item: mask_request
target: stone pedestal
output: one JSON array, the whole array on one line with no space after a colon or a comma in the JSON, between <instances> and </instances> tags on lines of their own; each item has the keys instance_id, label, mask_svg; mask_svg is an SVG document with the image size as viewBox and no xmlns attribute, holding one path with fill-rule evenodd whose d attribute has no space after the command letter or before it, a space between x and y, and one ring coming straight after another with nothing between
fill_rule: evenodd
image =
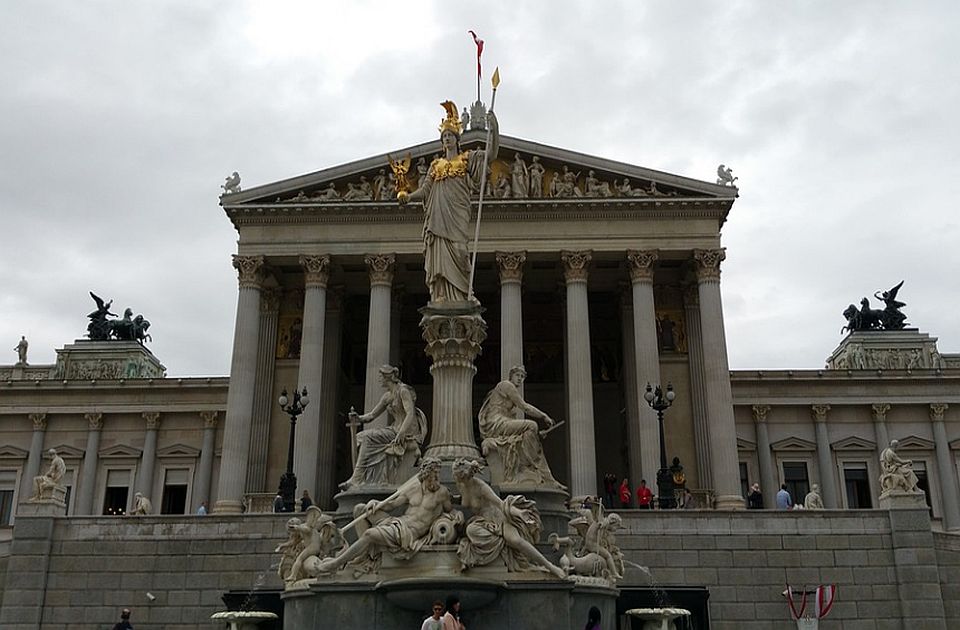
<instances>
[{"instance_id":1,"label":"stone pedestal","mask_svg":"<svg viewBox=\"0 0 960 630\"><path fill-rule=\"evenodd\" d=\"M146 347L135 341L100 341L78 340L74 344L70 344L56 350L57 360L54 377L59 380L111 380L161 378L165 376L166 369Z\"/></svg>"},{"instance_id":2,"label":"stone pedestal","mask_svg":"<svg viewBox=\"0 0 960 630\"><path fill-rule=\"evenodd\" d=\"M827 369L868 370L894 370L939 369L943 367L943 360L937 349L937 339L915 329L906 329L891 331L858 331L849 333L826 360Z\"/></svg>"},{"instance_id":3,"label":"stone pedestal","mask_svg":"<svg viewBox=\"0 0 960 630\"><path fill-rule=\"evenodd\" d=\"M36 517L61 517L66 515L66 487L62 486L57 486L52 489L52 496L48 498L33 499L29 499L20 503L17 510L17 517L29 516Z\"/></svg>"},{"instance_id":4,"label":"stone pedestal","mask_svg":"<svg viewBox=\"0 0 960 630\"><path fill-rule=\"evenodd\" d=\"M482 317L482 306L473 302L430 303L421 309L422 318L420 324L426 345L425 352L434 360L430 369L433 380L433 413L430 442L423 456L436 457L448 462L460 457L480 459L480 453L475 440L472 415L472 384L476 369L473 362L480 352L482 343L486 337L486 324Z\"/></svg>"},{"instance_id":5,"label":"stone pedestal","mask_svg":"<svg viewBox=\"0 0 960 630\"><path fill-rule=\"evenodd\" d=\"M879 497L879 508L884 510L901 509L916 509L927 510L924 492L920 491L910 493L899 491L883 492Z\"/></svg>"}]
</instances>

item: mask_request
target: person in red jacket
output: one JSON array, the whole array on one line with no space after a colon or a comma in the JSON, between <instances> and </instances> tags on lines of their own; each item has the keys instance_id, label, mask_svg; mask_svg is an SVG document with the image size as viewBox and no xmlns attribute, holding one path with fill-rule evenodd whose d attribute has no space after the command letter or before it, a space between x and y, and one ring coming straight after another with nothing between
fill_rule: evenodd
<instances>
[{"instance_id":1,"label":"person in red jacket","mask_svg":"<svg viewBox=\"0 0 960 630\"><path fill-rule=\"evenodd\" d=\"M652 509L653 492L647 487L645 479L641 479L640 484L637 490L638 506L639 509Z\"/></svg>"},{"instance_id":2,"label":"person in red jacket","mask_svg":"<svg viewBox=\"0 0 960 630\"><path fill-rule=\"evenodd\" d=\"M619 488L619 496L621 509L630 507L631 496L632 494L629 485L628 478L624 477Z\"/></svg>"}]
</instances>

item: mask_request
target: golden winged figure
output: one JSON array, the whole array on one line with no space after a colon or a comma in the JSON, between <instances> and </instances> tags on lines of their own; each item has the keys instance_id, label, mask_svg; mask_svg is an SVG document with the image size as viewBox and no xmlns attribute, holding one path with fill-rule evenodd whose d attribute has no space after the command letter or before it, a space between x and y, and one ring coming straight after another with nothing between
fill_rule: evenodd
<instances>
[{"instance_id":1,"label":"golden winged figure","mask_svg":"<svg viewBox=\"0 0 960 630\"><path fill-rule=\"evenodd\" d=\"M411 154L409 154L401 160L394 160L391 156L387 155L389 164L394 176L395 193L397 197L408 194L410 190L410 186L407 177L411 164Z\"/></svg>"}]
</instances>

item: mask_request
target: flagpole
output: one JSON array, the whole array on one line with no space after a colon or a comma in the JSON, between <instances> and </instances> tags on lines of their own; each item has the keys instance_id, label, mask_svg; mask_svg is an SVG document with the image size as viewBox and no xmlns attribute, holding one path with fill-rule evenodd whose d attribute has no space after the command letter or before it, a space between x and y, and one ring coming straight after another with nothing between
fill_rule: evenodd
<instances>
[{"instance_id":1,"label":"flagpole","mask_svg":"<svg viewBox=\"0 0 960 630\"><path fill-rule=\"evenodd\" d=\"M476 222L474 244L471 260L469 283L469 297L473 299L474 295L473 288L480 230L480 223L482 215L482 208L487 178L488 160L488 149L491 139L492 128L487 123L487 131L484 149L484 163L481 180L478 207L478 214ZM499 83L499 71L497 67L492 78L492 91L491 106L489 112L492 113L494 109L496 94ZM478 93L478 103L480 101Z\"/></svg>"}]
</instances>

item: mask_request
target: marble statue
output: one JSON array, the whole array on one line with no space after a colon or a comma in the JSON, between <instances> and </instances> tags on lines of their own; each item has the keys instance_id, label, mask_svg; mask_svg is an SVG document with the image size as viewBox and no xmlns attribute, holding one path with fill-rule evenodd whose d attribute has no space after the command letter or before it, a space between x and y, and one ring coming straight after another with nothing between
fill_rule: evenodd
<instances>
[{"instance_id":1,"label":"marble statue","mask_svg":"<svg viewBox=\"0 0 960 630\"><path fill-rule=\"evenodd\" d=\"M547 196L551 198L556 198L561 196L560 192L561 190L561 174L558 172L554 172L552 177L549 183L547 191Z\"/></svg>"},{"instance_id":2,"label":"marble statue","mask_svg":"<svg viewBox=\"0 0 960 630\"><path fill-rule=\"evenodd\" d=\"M301 527L304 521L297 517L292 517L287 520L286 526L288 537L286 541L278 545L274 551L281 554L277 569L278 577L285 582L290 573L294 563L303 549L306 545Z\"/></svg>"},{"instance_id":3,"label":"marble statue","mask_svg":"<svg viewBox=\"0 0 960 630\"><path fill-rule=\"evenodd\" d=\"M470 115L468 111L466 106L462 107L461 120L461 128L466 131L469 127L470 119Z\"/></svg>"},{"instance_id":4,"label":"marble statue","mask_svg":"<svg viewBox=\"0 0 960 630\"><path fill-rule=\"evenodd\" d=\"M329 182L326 188L319 193L318 198L321 201L331 201L338 200L340 196L333 182Z\"/></svg>"},{"instance_id":5,"label":"marble statue","mask_svg":"<svg viewBox=\"0 0 960 630\"><path fill-rule=\"evenodd\" d=\"M422 201L425 212L423 234L424 239L426 283L433 303L452 301L467 301L470 294L470 266L468 245L470 240L471 194L484 176L485 164L484 150L461 151L459 144L462 127L454 103L445 100L446 117L440 124L440 136L443 155L432 163L426 176L414 192L398 194L398 201L402 204L412 201ZM498 127L495 115L491 111L488 115L490 145L486 149L486 159L492 162L498 154L499 140Z\"/></svg>"},{"instance_id":6,"label":"marble statue","mask_svg":"<svg viewBox=\"0 0 960 630\"><path fill-rule=\"evenodd\" d=\"M225 182L221 187L223 191L222 196L241 192L240 182L241 178L236 170L232 174L225 178Z\"/></svg>"},{"instance_id":7,"label":"marble statue","mask_svg":"<svg viewBox=\"0 0 960 630\"><path fill-rule=\"evenodd\" d=\"M615 187L621 196L628 197L638 197L647 196L647 192L642 188L633 188L629 179L625 177L620 184L615 181Z\"/></svg>"},{"instance_id":8,"label":"marble statue","mask_svg":"<svg viewBox=\"0 0 960 630\"><path fill-rule=\"evenodd\" d=\"M616 513L605 514L602 505L598 500L592 498L587 502L588 508L578 510L578 514L569 521L569 528L575 532L575 536L561 537L555 533L550 535L549 540L555 550L565 549L559 563L567 575L602 578L614 583L622 579L624 570L623 554L615 542L614 533L622 524L622 518Z\"/></svg>"},{"instance_id":9,"label":"marble statue","mask_svg":"<svg viewBox=\"0 0 960 630\"><path fill-rule=\"evenodd\" d=\"M418 160L416 164L416 168L418 175L418 188L423 186L429 171L425 161L425 157L421 156Z\"/></svg>"},{"instance_id":10,"label":"marble statue","mask_svg":"<svg viewBox=\"0 0 960 630\"><path fill-rule=\"evenodd\" d=\"M134 516L148 515L152 513L152 503L149 498L145 497L142 493L138 492L134 496L134 503L133 508L130 514Z\"/></svg>"},{"instance_id":11,"label":"marble statue","mask_svg":"<svg viewBox=\"0 0 960 630\"><path fill-rule=\"evenodd\" d=\"M389 189L387 188L388 182L385 169L381 168L373 180L373 199L378 201L387 199L389 195Z\"/></svg>"},{"instance_id":12,"label":"marble statue","mask_svg":"<svg viewBox=\"0 0 960 630\"><path fill-rule=\"evenodd\" d=\"M54 488L60 488L65 489L60 483L66 472L66 468L64 460L58 455L56 449L52 448L46 451L50 458L50 464L47 470L44 474L34 477L33 481L34 485L34 493L31 499L36 500L51 499L54 495Z\"/></svg>"},{"instance_id":13,"label":"marble statue","mask_svg":"<svg viewBox=\"0 0 960 630\"><path fill-rule=\"evenodd\" d=\"M352 561L357 561L362 564L376 562L384 550L401 559L408 559L418 552L430 540L432 525L443 515L453 511L451 494L439 481L440 459L427 457L421 460L419 472L399 487L395 492L385 499L358 506L360 513L357 518L341 530L341 535L352 526L356 526L359 536L356 541L333 557L324 559L316 564L318 574L333 573ZM405 507L404 514L393 517L390 512Z\"/></svg>"},{"instance_id":14,"label":"marble statue","mask_svg":"<svg viewBox=\"0 0 960 630\"><path fill-rule=\"evenodd\" d=\"M344 193L343 198L344 201L350 201L361 200L363 197L363 193L361 189L357 185L352 182L349 182L346 184L348 189L346 193Z\"/></svg>"},{"instance_id":15,"label":"marble statue","mask_svg":"<svg viewBox=\"0 0 960 630\"><path fill-rule=\"evenodd\" d=\"M540 161L539 156L533 156L532 161L528 169L529 179L529 196L533 198L539 198L543 196L543 177L545 170Z\"/></svg>"},{"instance_id":16,"label":"marble statue","mask_svg":"<svg viewBox=\"0 0 960 630\"><path fill-rule=\"evenodd\" d=\"M529 186L530 182L528 168L519 153L515 153L515 158L511 170L511 186L512 196L518 198L525 198L529 196Z\"/></svg>"},{"instance_id":17,"label":"marble statue","mask_svg":"<svg viewBox=\"0 0 960 630\"><path fill-rule=\"evenodd\" d=\"M902 459L896 452L899 442L893 439L887 448L882 451L880 459L881 473L880 477L881 493L894 492L914 493L921 492L918 488L918 479L912 468L912 461Z\"/></svg>"},{"instance_id":18,"label":"marble statue","mask_svg":"<svg viewBox=\"0 0 960 630\"><path fill-rule=\"evenodd\" d=\"M718 177L716 183L720 185L735 187L735 183L738 178L732 175L732 169L728 168L723 164L718 165L717 173Z\"/></svg>"},{"instance_id":19,"label":"marble statue","mask_svg":"<svg viewBox=\"0 0 960 630\"><path fill-rule=\"evenodd\" d=\"M563 198L570 197L582 197L583 193L577 185L577 181L579 173L575 174L568 169L567 165L562 165L562 173L555 175L555 182L558 176L560 181L557 186L557 191L555 196Z\"/></svg>"},{"instance_id":20,"label":"marble statue","mask_svg":"<svg viewBox=\"0 0 960 630\"><path fill-rule=\"evenodd\" d=\"M486 482L476 476L483 467L476 461L460 458L453 465L454 478L460 491L462 506L473 510L474 516L468 520L458 547L457 555L465 569L490 564L498 558L502 558L509 572L522 571L534 567L544 570L561 579L567 577L565 572L545 558L535 546L539 541L542 524L534 502L518 495L510 495L502 500Z\"/></svg>"},{"instance_id":21,"label":"marble statue","mask_svg":"<svg viewBox=\"0 0 960 630\"><path fill-rule=\"evenodd\" d=\"M18 357L17 365L28 365L27 358L27 353L29 344L24 335L20 337L22 338L14 348L17 353Z\"/></svg>"},{"instance_id":22,"label":"marble statue","mask_svg":"<svg viewBox=\"0 0 960 630\"><path fill-rule=\"evenodd\" d=\"M496 179L493 185L492 195L494 198L503 199L511 197L511 188L510 179L503 173L496 175Z\"/></svg>"},{"instance_id":23,"label":"marble statue","mask_svg":"<svg viewBox=\"0 0 960 630\"><path fill-rule=\"evenodd\" d=\"M524 418L528 416L541 420L548 429L556 424L549 415L523 400L519 390L528 374L523 366L515 366L510 369L507 380L501 381L487 395L478 414L479 425L482 442L482 451L485 457L490 457L495 451L502 461L503 481L508 484L527 483L534 485L546 484L556 487L560 485L553 477L543 452L539 425L535 421Z\"/></svg>"},{"instance_id":24,"label":"marble statue","mask_svg":"<svg viewBox=\"0 0 960 630\"><path fill-rule=\"evenodd\" d=\"M303 520L297 519L289 519L287 525L289 540L276 549L283 553L280 561L281 579L289 584L302 579L319 575L319 563L324 559L346 550L348 546L340 531L336 526L331 516L323 514L319 507L310 505L305 512Z\"/></svg>"},{"instance_id":25,"label":"marble statue","mask_svg":"<svg viewBox=\"0 0 960 630\"><path fill-rule=\"evenodd\" d=\"M345 489L358 485L383 485L397 483L396 474L405 455L410 451L416 459L419 455L419 449L426 435L426 418L422 410L416 407L416 395L413 389L400 380L398 368L386 365L379 368L379 381L386 391L372 410L362 415L353 414L350 420L360 424L368 423L386 412L389 418L389 426L362 430L357 435L358 451L356 464L352 477L340 486Z\"/></svg>"},{"instance_id":26,"label":"marble statue","mask_svg":"<svg viewBox=\"0 0 960 630\"><path fill-rule=\"evenodd\" d=\"M819 485L815 483L811 485L811 489L804 498L803 508L809 510L824 510L824 504L820 492Z\"/></svg>"},{"instance_id":27,"label":"marble statue","mask_svg":"<svg viewBox=\"0 0 960 630\"><path fill-rule=\"evenodd\" d=\"M613 195L609 183L603 182L598 179L594 170L589 170L586 178L585 179L585 189L584 196L589 197L610 197Z\"/></svg>"}]
</instances>

